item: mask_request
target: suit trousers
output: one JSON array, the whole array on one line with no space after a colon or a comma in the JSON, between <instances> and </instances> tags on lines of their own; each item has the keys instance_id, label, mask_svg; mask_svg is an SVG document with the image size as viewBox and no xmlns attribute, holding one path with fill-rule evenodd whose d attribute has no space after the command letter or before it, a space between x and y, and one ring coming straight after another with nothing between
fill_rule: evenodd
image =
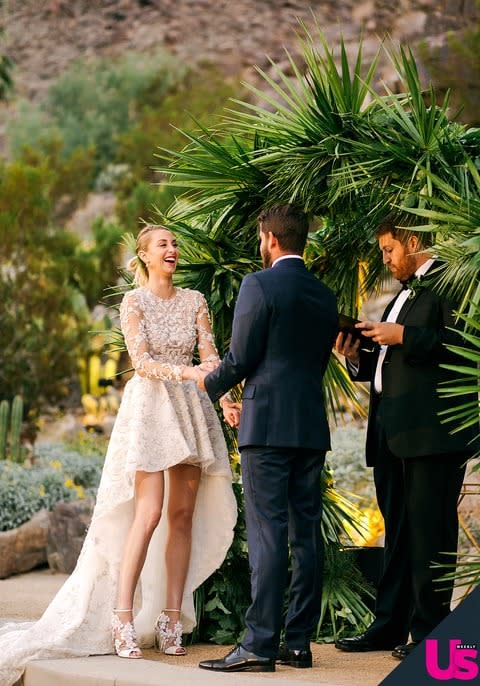
<instances>
[{"instance_id":1,"label":"suit trousers","mask_svg":"<svg viewBox=\"0 0 480 686\"><path fill-rule=\"evenodd\" d=\"M393 642L406 643L409 632L413 641L422 641L449 613L454 582L438 581L448 570L432 567L432 563L453 563L455 558L444 553L456 553L458 541L458 523L457 504L465 472L466 455L462 454L441 454L403 459L392 454L388 447L382 421L382 401L376 412L376 461L374 467L374 477L378 504L385 521L385 537L384 570L378 586L375 613L376 619L368 631L381 632L383 638L389 637Z\"/></svg>"},{"instance_id":2,"label":"suit trousers","mask_svg":"<svg viewBox=\"0 0 480 686\"><path fill-rule=\"evenodd\" d=\"M285 639L290 649L306 649L309 645L311 635L318 622L320 613L323 569L323 542L321 532L322 502L321 475L325 460L325 451L291 448L261 447L249 446L241 450L241 460L248 542L252 601L246 613L246 631L241 643L246 649L264 657L276 658L281 630L285 623ZM292 573L290 582L287 614L284 622L285 591L288 579L289 545L292 559Z\"/></svg>"}]
</instances>

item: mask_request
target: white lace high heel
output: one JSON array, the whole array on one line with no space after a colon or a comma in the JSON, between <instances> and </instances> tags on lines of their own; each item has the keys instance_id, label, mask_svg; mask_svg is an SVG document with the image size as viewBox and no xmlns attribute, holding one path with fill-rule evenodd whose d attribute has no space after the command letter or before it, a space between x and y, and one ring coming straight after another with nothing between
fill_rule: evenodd
<instances>
[{"instance_id":1,"label":"white lace high heel","mask_svg":"<svg viewBox=\"0 0 480 686\"><path fill-rule=\"evenodd\" d=\"M166 613L169 612L176 612L180 614L181 611L176 609L166 609L161 612L156 621L154 626L155 642L155 648L159 651L167 655L182 656L186 654L185 648L181 645L183 630L183 626L179 618L175 623ZM173 622L173 627L170 626Z\"/></svg>"},{"instance_id":2,"label":"white lace high heel","mask_svg":"<svg viewBox=\"0 0 480 686\"><path fill-rule=\"evenodd\" d=\"M124 658L139 659L144 657L136 641L137 638L133 622L122 623L118 617L118 613L125 612L132 612L132 609L114 609L112 617L112 635L114 642L115 651L118 656Z\"/></svg>"}]
</instances>

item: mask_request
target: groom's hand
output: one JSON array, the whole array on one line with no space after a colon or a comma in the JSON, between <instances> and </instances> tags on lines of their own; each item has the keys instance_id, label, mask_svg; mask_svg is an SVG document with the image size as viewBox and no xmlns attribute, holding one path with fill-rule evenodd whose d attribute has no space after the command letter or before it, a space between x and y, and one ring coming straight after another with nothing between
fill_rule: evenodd
<instances>
[{"instance_id":1,"label":"groom's hand","mask_svg":"<svg viewBox=\"0 0 480 686\"><path fill-rule=\"evenodd\" d=\"M227 424L233 428L237 428L239 426L242 406L241 407L241 403L237 403L226 399L221 400L221 405L223 412L224 420Z\"/></svg>"}]
</instances>

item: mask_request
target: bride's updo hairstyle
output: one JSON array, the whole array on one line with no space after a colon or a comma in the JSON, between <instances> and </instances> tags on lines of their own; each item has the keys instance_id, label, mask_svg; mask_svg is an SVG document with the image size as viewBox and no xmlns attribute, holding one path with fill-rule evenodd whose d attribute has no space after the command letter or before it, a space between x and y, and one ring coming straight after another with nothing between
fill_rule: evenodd
<instances>
[{"instance_id":1,"label":"bride's updo hairstyle","mask_svg":"<svg viewBox=\"0 0 480 686\"><path fill-rule=\"evenodd\" d=\"M146 251L151 238L152 232L161 229L168 231L171 231L166 227L161 225L147 224L140 231L137 236L136 243L136 255L127 263L127 269L134 274L134 282L136 286L143 286L147 284L149 275L148 268L144 261L139 256L139 251Z\"/></svg>"}]
</instances>

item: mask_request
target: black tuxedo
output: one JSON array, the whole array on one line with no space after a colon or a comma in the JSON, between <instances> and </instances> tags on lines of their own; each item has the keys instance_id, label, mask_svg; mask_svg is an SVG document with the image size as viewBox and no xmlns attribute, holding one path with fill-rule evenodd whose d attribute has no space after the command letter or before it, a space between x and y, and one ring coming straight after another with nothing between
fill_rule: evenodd
<instances>
[{"instance_id":1,"label":"black tuxedo","mask_svg":"<svg viewBox=\"0 0 480 686\"><path fill-rule=\"evenodd\" d=\"M323 395L322 382L337 330L337 311L333 292L307 271L302 259L288 258L280 261L272 268L248 275L242 282L235 310L230 348L219 367L206 377L205 385L211 399L215 400L239 382L245 380L239 436L252 584L252 603L246 614L247 631L242 643L246 649L264 657L276 657L280 635L288 562L288 543L292 551L293 567L288 610L285 625L287 643L291 649L305 649L319 617L323 555L320 525L322 508L320 481L326 451L331 447Z\"/></svg>"},{"instance_id":2,"label":"black tuxedo","mask_svg":"<svg viewBox=\"0 0 480 686\"><path fill-rule=\"evenodd\" d=\"M384 572L378 588L375 620L369 631L393 642L405 643L410 632L415 642L424 639L449 612L452 586L434 582L445 572L429 568L432 562L453 562L441 553L456 551L458 532L457 502L464 475L464 462L474 451L472 441L477 431L476 427L452 434L452 425L443 423L439 412L459 404L456 398L441 398L438 385L455 377L454 372L441 368L441 364L466 364L446 349L445 344L461 344L456 334L448 329L455 325L451 305L431 288L424 288L402 306L396 321L405 326L403 344L389 347L382 368L382 395L375 394L373 381L380 347L371 352L361 351L357 380L372 381L366 450L367 464L373 466L378 503L384 517L386 531ZM385 320L396 299L387 308L381 320Z\"/></svg>"}]
</instances>

